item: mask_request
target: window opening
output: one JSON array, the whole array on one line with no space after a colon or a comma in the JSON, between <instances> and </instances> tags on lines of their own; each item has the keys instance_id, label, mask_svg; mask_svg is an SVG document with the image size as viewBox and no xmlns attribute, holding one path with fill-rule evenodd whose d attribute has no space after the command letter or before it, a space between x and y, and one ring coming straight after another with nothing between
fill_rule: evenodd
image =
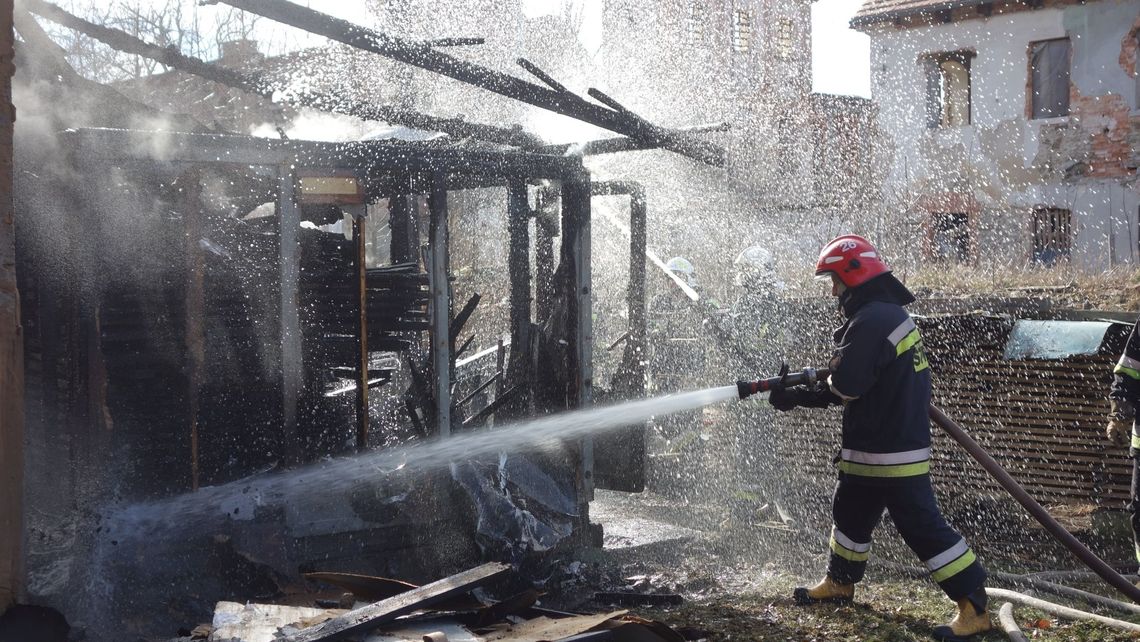
<instances>
[{"instance_id":1,"label":"window opening","mask_svg":"<svg viewBox=\"0 0 1140 642\"><path fill-rule=\"evenodd\" d=\"M932 254L935 261L958 263L967 263L970 259L970 249L969 218L966 213L956 212L937 212L932 214L933 233L932 238Z\"/></svg>"},{"instance_id":2,"label":"window opening","mask_svg":"<svg viewBox=\"0 0 1140 642\"><path fill-rule=\"evenodd\" d=\"M1032 119L1039 119L1066 116L1069 114L1071 48L1070 39L1065 38L1030 43L1030 77L1031 111Z\"/></svg>"},{"instance_id":3,"label":"window opening","mask_svg":"<svg viewBox=\"0 0 1140 642\"><path fill-rule=\"evenodd\" d=\"M1072 241L1071 230L1071 214L1070 210L1054 208L1039 208L1034 211L1033 218L1033 262L1039 265L1050 266L1069 259L1071 254Z\"/></svg>"},{"instance_id":4,"label":"window opening","mask_svg":"<svg viewBox=\"0 0 1140 642\"><path fill-rule=\"evenodd\" d=\"M732 46L734 51L738 53L746 53L752 50L752 35L753 31L752 20L752 14L749 10L738 9L733 14Z\"/></svg>"},{"instance_id":5,"label":"window opening","mask_svg":"<svg viewBox=\"0 0 1140 642\"><path fill-rule=\"evenodd\" d=\"M701 0L692 0L688 6L687 31L688 40L692 43L696 43L701 42L704 38L704 7Z\"/></svg>"},{"instance_id":6,"label":"window opening","mask_svg":"<svg viewBox=\"0 0 1140 642\"><path fill-rule=\"evenodd\" d=\"M1133 73L1134 81L1135 104L1139 110L1140 108L1140 31L1138 31L1133 36L1137 50Z\"/></svg>"},{"instance_id":7,"label":"window opening","mask_svg":"<svg viewBox=\"0 0 1140 642\"><path fill-rule=\"evenodd\" d=\"M776 25L776 29L774 41L776 53L779 59L784 60L790 59L794 50L794 36L795 28L791 19L785 17L777 20Z\"/></svg>"},{"instance_id":8,"label":"window opening","mask_svg":"<svg viewBox=\"0 0 1140 642\"><path fill-rule=\"evenodd\" d=\"M924 62L926 68L927 84L927 123L929 128L962 126L971 124L971 64L975 54L968 51L960 51L929 55Z\"/></svg>"}]
</instances>

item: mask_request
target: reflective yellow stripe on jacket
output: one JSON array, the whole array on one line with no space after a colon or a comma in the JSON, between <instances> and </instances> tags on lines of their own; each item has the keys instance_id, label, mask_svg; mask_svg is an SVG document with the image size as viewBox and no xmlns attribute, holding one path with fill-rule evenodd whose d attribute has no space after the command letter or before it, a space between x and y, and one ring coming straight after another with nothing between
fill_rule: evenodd
<instances>
[{"instance_id":1,"label":"reflective yellow stripe on jacket","mask_svg":"<svg viewBox=\"0 0 1140 642\"><path fill-rule=\"evenodd\" d=\"M909 317L888 335L888 339L896 348L896 357L900 357L907 352L914 349L914 368L917 373L929 367L920 333L913 319Z\"/></svg>"},{"instance_id":2,"label":"reflective yellow stripe on jacket","mask_svg":"<svg viewBox=\"0 0 1140 642\"><path fill-rule=\"evenodd\" d=\"M1133 379L1140 380L1140 361L1122 355L1118 363L1114 369L1114 374L1123 374Z\"/></svg>"}]
</instances>

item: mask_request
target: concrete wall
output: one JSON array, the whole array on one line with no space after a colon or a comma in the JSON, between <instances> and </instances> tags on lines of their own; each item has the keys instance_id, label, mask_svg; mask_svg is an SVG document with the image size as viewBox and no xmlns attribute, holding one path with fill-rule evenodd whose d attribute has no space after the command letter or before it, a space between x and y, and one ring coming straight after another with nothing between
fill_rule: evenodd
<instances>
[{"instance_id":1,"label":"concrete wall","mask_svg":"<svg viewBox=\"0 0 1140 642\"><path fill-rule=\"evenodd\" d=\"M880 105L879 123L894 147L883 198L897 213L911 217L905 234L930 235L929 211L969 211L975 261L983 263L1004 258L1014 264L1028 262L1032 251L1031 218L1034 207L1054 207L1073 211L1073 264L1085 269L1099 270L1138 260L1137 211L1140 200L1135 184L1135 144L1138 128L1136 61L1136 32L1140 24L1140 1L1060 3L988 17L975 13L956 13L952 22L903 27L887 22L870 27L873 99ZM976 51L971 68L971 125L927 129L923 55L961 50ZM1028 48L1032 41L1070 37L1072 54L1069 116L1029 121Z\"/></svg>"}]
</instances>

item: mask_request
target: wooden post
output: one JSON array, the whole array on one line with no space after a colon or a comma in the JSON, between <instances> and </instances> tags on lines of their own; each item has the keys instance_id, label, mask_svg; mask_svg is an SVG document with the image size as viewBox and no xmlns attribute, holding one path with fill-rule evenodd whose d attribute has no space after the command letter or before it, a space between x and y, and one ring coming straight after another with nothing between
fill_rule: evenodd
<instances>
[{"instance_id":1,"label":"wooden post","mask_svg":"<svg viewBox=\"0 0 1140 642\"><path fill-rule=\"evenodd\" d=\"M22 596L23 481L24 403L23 341L16 276L15 227L12 187L14 107L12 103L11 84L14 68L13 0L0 0L0 613Z\"/></svg>"},{"instance_id":2,"label":"wooden post","mask_svg":"<svg viewBox=\"0 0 1140 642\"><path fill-rule=\"evenodd\" d=\"M592 356L593 350L591 248L591 189L589 175L584 175L578 180L564 182L562 188L563 247L568 249L573 262L573 272L569 277L572 283L570 336L566 338L572 342L571 363L572 377L568 396L571 400L571 407L580 408L589 406L592 402ZM579 480L579 502L587 503L593 499L594 485L594 458L592 437L585 437L581 443L581 476Z\"/></svg>"},{"instance_id":3,"label":"wooden post","mask_svg":"<svg viewBox=\"0 0 1140 642\"><path fill-rule=\"evenodd\" d=\"M535 313L539 323L547 319L552 312L554 297L554 273L555 265L554 258L553 239L557 232L557 213L558 203L557 192L550 188L538 189L535 222Z\"/></svg>"},{"instance_id":4,"label":"wooden post","mask_svg":"<svg viewBox=\"0 0 1140 642\"><path fill-rule=\"evenodd\" d=\"M179 207L183 218L185 233L185 258L187 267L185 335L188 371L187 410L189 422L190 446L191 489L197 491L200 485L199 434L198 420L200 395L205 363L204 327L205 309L204 279L205 261L199 242L203 235L203 228L200 198L200 177L198 172L191 172L182 177L190 183L182 192Z\"/></svg>"},{"instance_id":5,"label":"wooden post","mask_svg":"<svg viewBox=\"0 0 1140 642\"><path fill-rule=\"evenodd\" d=\"M367 290L366 242L366 222L363 216L353 217L353 234L355 249L355 258L358 313L358 339L359 355L357 370L356 421L357 419L356 446L358 451L365 451L368 446L369 414L368 401L369 356L368 339Z\"/></svg>"},{"instance_id":6,"label":"wooden post","mask_svg":"<svg viewBox=\"0 0 1140 642\"><path fill-rule=\"evenodd\" d=\"M282 409L282 431L279 456L289 465L299 463L297 425L297 409L302 377L301 335L299 313L300 250L299 245L299 209L295 196L295 176L290 166L282 166L279 171L279 185L278 208L280 314Z\"/></svg>"},{"instance_id":7,"label":"wooden post","mask_svg":"<svg viewBox=\"0 0 1140 642\"><path fill-rule=\"evenodd\" d=\"M445 437L450 435L451 421L450 415L451 393L450 318L451 314L450 289L448 264L449 250L448 217L446 178L441 172L432 175L432 184L429 199L430 220L429 243L431 302L431 347L438 436Z\"/></svg>"},{"instance_id":8,"label":"wooden post","mask_svg":"<svg viewBox=\"0 0 1140 642\"><path fill-rule=\"evenodd\" d=\"M629 283L627 291L630 339L639 363L645 363L647 359L647 312L646 289L647 206L645 190L639 188L631 190L630 245ZM645 378L641 375L637 380L635 392L640 396L645 394Z\"/></svg>"},{"instance_id":9,"label":"wooden post","mask_svg":"<svg viewBox=\"0 0 1140 642\"><path fill-rule=\"evenodd\" d=\"M510 318L511 355L509 363L509 375L507 388L517 385L527 385L530 380L529 372L531 309L531 283L529 249L529 210L526 182L520 179L512 179L508 186L508 271L510 283Z\"/></svg>"}]
</instances>

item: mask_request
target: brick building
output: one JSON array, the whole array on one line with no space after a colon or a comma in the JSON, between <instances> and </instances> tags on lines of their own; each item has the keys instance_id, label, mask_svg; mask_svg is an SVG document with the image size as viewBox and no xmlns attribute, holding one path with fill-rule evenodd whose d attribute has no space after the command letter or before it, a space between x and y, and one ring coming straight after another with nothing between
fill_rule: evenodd
<instances>
[{"instance_id":1,"label":"brick building","mask_svg":"<svg viewBox=\"0 0 1140 642\"><path fill-rule=\"evenodd\" d=\"M715 282L727 283L735 254L754 244L780 249L779 260L788 271L802 271L804 258L817 252L820 244L848 221L873 208L878 196L871 178L872 141L876 138L870 101L811 92L811 1L762 0L628 0L606 5L603 17L603 43L595 61L608 87L650 117L669 126L726 121L733 129L716 137L730 152L730 168L715 173L660 154L640 156L634 160L654 167L627 166L621 159L607 160L605 171L647 182L659 218L650 229L651 242L667 253L688 255ZM842 171L834 171L837 162L849 163Z\"/></svg>"},{"instance_id":2,"label":"brick building","mask_svg":"<svg viewBox=\"0 0 1140 642\"><path fill-rule=\"evenodd\" d=\"M867 0L851 23L871 37L872 94L879 106L879 127L887 133L893 152L883 198L902 224L894 225L893 245L908 248L915 259L984 264L1047 265L1069 261L1082 269L1099 270L1140 261L1139 196L1136 186L1137 142L1140 131L1140 80L1136 70L1140 1L939 2L928 0Z\"/></svg>"}]
</instances>

